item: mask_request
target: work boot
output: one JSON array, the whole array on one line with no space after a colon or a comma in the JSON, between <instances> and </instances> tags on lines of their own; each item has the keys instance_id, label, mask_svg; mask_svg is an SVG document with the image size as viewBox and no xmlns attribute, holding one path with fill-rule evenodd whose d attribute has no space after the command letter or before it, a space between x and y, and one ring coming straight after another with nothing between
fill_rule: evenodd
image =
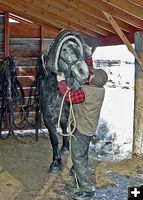
<instances>
[{"instance_id":1,"label":"work boot","mask_svg":"<svg viewBox=\"0 0 143 200\"><path fill-rule=\"evenodd\" d=\"M65 188L70 190L74 190L78 189L78 187L76 183L66 183L65 186Z\"/></svg>"}]
</instances>

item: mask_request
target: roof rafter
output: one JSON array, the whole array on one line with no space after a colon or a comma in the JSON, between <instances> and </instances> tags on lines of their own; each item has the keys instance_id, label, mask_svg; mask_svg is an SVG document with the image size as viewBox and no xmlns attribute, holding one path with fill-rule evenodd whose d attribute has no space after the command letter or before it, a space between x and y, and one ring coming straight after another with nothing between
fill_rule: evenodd
<instances>
[{"instance_id":1,"label":"roof rafter","mask_svg":"<svg viewBox=\"0 0 143 200\"><path fill-rule=\"evenodd\" d=\"M76 2L78 1L74 0L73 1L65 0L61 0L59 1L63 3L61 4L66 4L67 8L67 9L70 13L71 10L71 13L75 9L82 11L84 13L89 15L90 20L92 19L96 20L99 19L107 23L109 23L108 21L101 11L96 8L91 5L93 4L89 4L88 1L79 1L77 5ZM116 22L117 22L121 29L129 33L136 30L136 27L132 26L125 22L120 20L121 19L116 18ZM57 0L56 0L56 1L60 2ZM53 3L52 1L51 3Z\"/></svg>"},{"instance_id":2,"label":"roof rafter","mask_svg":"<svg viewBox=\"0 0 143 200\"><path fill-rule=\"evenodd\" d=\"M28 20L21 17L15 15L11 13L9 15L10 18L15 20L19 22L26 23L32 23L32 22Z\"/></svg>"},{"instance_id":3,"label":"roof rafter","mask_svg":"<svg viewBox=\"0 0 143 200\"><path fill-rule=\"evenodd\" d=\"M99 27L108 31L112 33L115 33L114 29L112 27L109 23L104 21L99 18L97 18L94 16L89 15L89 12L88 14L80 10L75 7L71 6L69 6L69 2L67 5L64 0L60 0L60 3L59 0L55 0L53 1L46 1L46 5L47 5L51 12L55 12L56 9L56 14L62 15L63 16L67 13L69 14L64 17L70 17L71 20L76 22L77 20L78 22L80 18L80 22L85 23L85 21L88 25L89 26L91 25L95 27Z\"/></svg>"},{"instance_id":4,"label":"roof rafter","mask_svg":"<svg viewBox=\"0 0 143 200\"><path fill-rule=\"evenodd\" d=\"M137 18L138 18L142 20L143 18L143 12L142 8L141 8L138 6L134 4L131 4L129 1L125 0L127 1L123 0L103 0L103 1L116 7L119 9L123 10L123 11L132 15Z\"/></svg>"},{"instance_id":5,"label":"roof rafter","mask_svg":"<svg viewBox=\"0 0 143 200\"><path fill-rule=\"evenodd\" d=\"M143 1L139 0L127 0L130 2L142 8L143 8Z\"/></svg>"},{"instance_id":6,"label":"roof rafter","mask_svg":"<svg viewBox=\"0 0 143 200\"><path fill-rule=\"evenodd\" d=\"M29 19L29 20L39 24L48 25L54 27L60 28L61 29L64 27L69 28L74 30L78 29L79 32L83 32L86 34L91 36L91 33L93 37L98 35L96 32L88 31L87 27L84 27L77 24L71 22L67 20L63 20L63 18L56 15L47 11L46 9L43 10L42 8L40 11L39 7L29 7L28 0L26 5L25 0L24 2L18 3L18 0L12 1L13 0L8 0L4 2L1 0L0 1L1 5L1 9L6 10L22 17L25 18Z\"/></svg>"},{"instance_id":7,"label":"roof rafter","mask_svg":"<svg viewBox=\"0 0 143 200\"><path fill-rule=\"evenodd\" d=\"M70 23L71 24L76 24L80 26L87 27L88 25L88 29L94 32L96 32L104 36L106 36L110 34L109 32L102 28L98 26L94 23L90 22L90 20L86 21L87 20L82 18L84 17L85 18L87 17L83 15L81 16L83 17L77 17L74 15L66 12L62 9L57 7L53 7L55 6L51 5L55 3L50 4L46 2L44 1L46 0L41 0L40 2L36 0L32 0L31 3L31 4L33 8L40 7L42 10L42 12L45 12L45 17L47 12L47 18L50 15L54 16L53 17L53 19L59 20L66 24ZM25 2L29 3L29 0L25 0ZM110 27L115 34L115 32L111 26ZM79 14L77 15L81 15L82 14ZM55 12L56 9L56 14ZM45 6L46 4L46 8ZM62 5L61 6L62 8Z\"/></svg>"},{"instance_id":8,"label":"roof rafter","mask_svg":"<svg viewBox=\"0 0 143 200\"><path fill-rule=\"evenodd\" d=\"M100 0L90 0L91 5L96 8L100 10L100 11L104 11L114 16L114 17L119 19L137 28L142 29L143 29L143 20L141 20L135 17L130 14L123 11L124 10L119 10L119 9L104 1ZM84 0L77 0L78 3L77 4L80 2L86 3L88 1Z\"/></svg>"},{"instance_id":9,"label":"roof rafter","mask_svg":"<svg viewBox=\"0 0 143 200\"><path fill-rule=\"evenodd\" d=\"M143 31L143 13L142 15L143 2L139 0L88 0L90 1L84 0L39 0L5 0L7 1L0 0L0 9L6 12L12 13L12 17L20 22L16 28L16 24L10 23L11 27L11 37L20 36L24 37L24 34L22 32L22 28L26 29L26 25L24 23L28 24L28 29L32 31L24 30L24 31L27 36L39 37L39 35L41 32L43 37L48 37L54 39L58 32L63 29L70 29L73 31L77 31L88 41L94 41L93 47L96 44L103 45L103 44L107 45L114 44L120 44L124 43L118 37L117 31L110 23L103 13L104 11L108 14L113 17L117 24L120 29L127 38L132 42L134 37L134 33L138 31ZM29 21L33 22L30 26L28 22Z\"/></svg>"},{"instance_id":10,"label":"roof rafter","mask_svg":"<svg viewBox=\"0 0 143 200\"><path fill-rule=\"evenodd\" d=\"M140 66L143 71L143 63L142 61L137 54L135 50L132 46L128 39L124 34L116 22L112 16L112 15L109 14L103 11L104 14L112 25L118 34L119 36L123 41L126 45L128 49L134 56L140 65Z\"/></svg>"}]
</instances>

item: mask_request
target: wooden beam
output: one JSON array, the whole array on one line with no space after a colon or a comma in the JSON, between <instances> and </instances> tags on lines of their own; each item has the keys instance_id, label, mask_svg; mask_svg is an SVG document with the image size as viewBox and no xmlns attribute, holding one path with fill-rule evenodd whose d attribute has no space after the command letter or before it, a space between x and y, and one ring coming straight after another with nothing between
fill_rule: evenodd
<instances>
[{"instance_id":1,"label":"wooden beam","mask_svg":"<svg viewBox=\"0 0 143 200\"><path fill-rule=\"evenodd\" d=\"M134 4L133 4L126 0L127 1L123 0L102 0L105 2L112 5L113 6L114 6L119 9L122 10L127 13L132 15L133 16L142 20L143 20L143 12L142 8Z\"/></svg>"},{"instance_id":2,"label":"wooden beam","mask_svg":"<svg viewBox=\"0 0 143 200\"><path fill-rule=\"evenodd\" d=\"M89 31L89 35L91 35L91 30L84 26L82 26L71 21L67 20L63 19L65 18L60 17L57 15L50 12L47 12L47 10L45 7L40 9L40 7L35 6L29 6L29 4L32 5L32 3L33 1L26 0L19 2L18 0L12 1L14 0L8 0L4 2L1 0L0 1L2 10L6 10L29 20L42 25L49 25L58 28L62 29L65 28L69 28L72 30L77 30L84 33L85 30L85 34L88 34L88 29ZM97 33L93 32L92 36L97 35L95 34ZM107 34L107 31L104 30L104 33Z\"/></svg>"},{"instance_id":3,"label":"wooden beam","mask_svg":"<svg viewBox=\"0 0 143 200\"><path fill-rule=\"evenodd\" d=\"M127 0L130 2L142 8L143 8L143 1L139 0Z\"/></svg>"},{"instance_id":4,"label":"wooden beam","mask_svg":"<svg viewBox=\"0 0 143 200\"><path fill-rule=\"evenodd\" d=\"M119 36L123 41L126 45L129 51L133 54L140 65L140 66L143 71L143 63L142 61L138 56L134 49L125 35L119 27L116 22L112 16L112 15L109 14L105 12L103 12L104 14L112 25L113 27L116 31Z\"/></svg>"},{"instance_id":5,"label":"wooden beam","mask_svg":"<svg viewBox=\"0 0 143 200\"><path fill-rule=\"evenodd\" d=\"M52 0L52 3L50 4L46 2L46 4L45 1L46 0L41 0L40 3L42 11L46 6L47 13L48 12L52 14L58 18L59 20L62 19L62 21L66 23L66 21L72 25L73 23L73 27L78 26L76 25L81 26L87 28L88 26L88 29L99 34L104 35L102 36L107 36L111 33L115 33L113 29L110 25L105 22L104 21L102 25L101 22L101 20L97 20L97 23L96 21L91 19L86 15L76 10L75 9L73 13L67 11L69 10L60 2L59 7L58 6L56 7L51 4L56 4ZM34 5L37 4L37 1L32 0ZM55 20L54 16L53 19L54 20ZM63 9L64 7L65 9L65 10ZM56 15L55 13L56 10ZM45 3L45 5L43 4ZM96 35L95 33L94 35ZM35 4L34 3L35 1Z\"/></svg>"},{"instance_id":6,"label":"wooden beam","mask_svg":"<svg viewBox=\"0 0 143 200\"><path fill-rule=\"evenodd\" d=\"M98 8L101 12L104 11L114 16L114 17L119 19L130 24L131 25L142 30L143 28L143 21L135 17L128 13L124 12L124 11L117 8L109 4L108 3L101 0L90 0L90 6L91 4L94 8ZM77 5L78 5L80 1L81 2L85 3L88 1L86 0L77 0Z\"/></svg>"},{"instance_id":7,"label":"wooden beam","mask_svg":"<svg viewBox=\"0 0 143 200\"><path fill-rule=\"evenodd\" d=\"M141 70L139 65L138 62L135 62L135 88L134 113L134 119L133 144L133 149L132 154L137 156L143 154L143 71ZM137 32L135 35L135 49L139 57L143 60L143 53L142 49L143 45L143 32Z\"/></svg>"},{"instance_id":8,"label":"wooden beam","mask_svg":"<svg viewBox=\"0 0 143 200\"><path fill-rule=\"evenodd\" d=\"M40 25L33 24L17 23L10 23L9 26L9 34L11 38L39 38L39 29ZM43 37L48 38L54 39L57 36L58 32L62 29L57 29L47 26L43 26L43 30L42 31Z\"/></svg>"},{"instance_id":9,"label":"wooden beam","mask_svg":"<svg viewBox=\"0 0 143 200\"><path fill-rule=\"evenodd\" d=\"M42 53L44 48L44 41L43 32L43 28L44 27L40 26L40 53Z\"/></svg>"},{"instance_id":10,"label":"wooden beam","mask_svg":"<svg viewBox=\"0 0 143 200\"><path fill-rule=\"evenodd\" d=\"M85 39L86 43L90 46L93 47L106 46L119 45L123 45L124 43L118 35L116 34L117 35L112 35L107 37L103 37L93 38L92 37ZM126 36L130 42L131 43L133 44L134 42L134 33L129 33L131 34L126 34Z\"/></svg>"},{"instance_id":11,"label":"wooden beam","mask_svg":"<svg viewBox=\"0 0 143 200\"><path fill-rule=\"evenodd\" d=\"M91 17L90 13L89 12L87 13L82 11L75 7L71 6L69 6L69 1L68 4L63 0L53 0L55 1L50 1L46 2L46 6L49 11L53 13L55 13L55 9L56 10L56 14L63 17L68 18L73 21L82 25L82 23L86 24L86 26L90 27L91 24L91 27L100 28L104 29L112 33L116 33L115 32L111 25L108 23L104 21L99 18L98 19L95 15ZM44 0L43 3L45 2Z\"/></svg>"},{"instance_id":12,"label":"wooden beam","mask_svg":"<svg viewBox=\"0 0 143 200\"><path fill-rule=\"evenodd\" d=\"M10 18L16 20L18 22L23 23L27 23L25 24L29 23L33 23L32 22L28 20L18 16L11 13L9 15Z\"/></svg>"},{"instance_id":13,"label":"wooden beam","mask_svg":"<svg viewBox=\"0 0 143 200\"><path fill-rule=\"evenodd\" d=\"M33 24L17 23L10 23L9 25L10 33L10 37L13 38L25 38L25 37L29 38L33 37L34 38L38 38L39 36L39 27L40 25ZM56 38L56 37L61 29L57 29L50 26L43 26L43 36L44 38L48 38L52 39ZM84 32L82 33L81 31L81 35L83 35L83 36L84 37L88 37L86 36L90 37L90 35L83 34ZM80 32L79 29L78 31Z\"/></svg>"},{"instance_id":14,"label":"wooden beam","mask_svg":"<svg viewBox=\"0 0 143 200\"><path fill-rule=\"evenodd\" d=\"M31 37L35 38L37 37L38 39L39 35L39 25L32 24L18 23L10 23L9 25L10 33L10 37L15 38L19 38L19 37L21 38L26 37L24 38L28 37L29 39L29 37L33 38Z\"/></svg>"},{"instance_id":15,"label":"wooden beam","mask_svg":"<svg viewBox=\"0 0 143 200\"><path fill-rule=\"evenodd\" d=\"M50 22L48 21L50 20L44 20L44 19L41 15L41 18L37 17L36 14L36 12L35 15L31 15L31 14L27 12L26 7L24 9L24 5L20 6L22 5L16 6L18 2L17 2L10 0L4 2L1 0L0 1L0 9L4 11L6 11L10 13L12 13L19 16L27 19L37 24L51 25L52 26ZM56 21L53 25L53 27L56 27L61 28L60 22L58 27L57 23ZM35 12L38 10L34 10L33 8L33 13Z\"/></svg>"},{"instance_id":16,"label":"wooden beam","mask_svg":"<svg viewBox=\"0 0 143 200\"><path fill-rule=\"evenodd\" d=\"M62 5L66 6L68 12L73 12L73 10L77 9L79 11L88 15L90 20L92 19L96 21L98 19L102 20L102 22L105 21L103 22L109 23L107 19L104 15L98 8L99 7L93 7L93 6L91 3L90 5L88 1L82 1L82 0L77 3L79 4L75 3L78 1L74 0L71 1L67 0L60 0L60 1L59 5L61 2L62 4ZM121 29L129 33L134 31L134 32L138 30L133 26L125 22L120 20L121 19L116 18L116 22L117 22ZM57 1L59 2L58 0L55 0ZM55 1L53 2L55 3Z\"/></svg>"},{"instance_id":17,"label":"wooden beam","mask_svg":"<svg viewBox=\"0 0 143 200\"><path fill-rule=\"evenodd\" d=\"M115 33L112 27L108 24L104 22L104 24L105 28L100 27L102 26L97 25L96 20L95 22L91 20L85 15L84 15L81 13L76 12L76 10L75 9L73 13L69 13L65 6L65 10L63 10L63 3L62 5L60 1L60 5L59 3L57 7L56 7L52 5L56 3L53 2L53 0L51 4L50 4L44 0L41 0L40 2L36 0L32 0L31 3L32 7L35 8L37 7L44 12L44 10L46 14L45 17L47 17L50 15L52 16L52 20L55 21L63 22L65 25L66 26L70 24L70 26L75 27L79 26L87 28L88 26L88 29L94 32L96 32L104 36L110 35L109 34L110 32L114 32ZM28 4L29 0L24 0L24 2ZM99 25L99 21L98 19L98 23ZM101 21L100 22L101 24Z\"/></svg>"},{"instance_id":18,"label":"wooden beam","mask_svg":"<svg viewBox=\"0 0 143 200\"><path fill-rule=\"evenodd\" d=\"M30 1L23 3L23 1L19 3L19 1L18 0L12 1L14 0L9 0L4 2L1 0L0 1L1 5L1 9L6 11L11 12L16 15L18 15L24 18L29 19L29 20L38 24L50 25L54 27L60 28L60 30L63 26L63 23L59 21L55 20L53 20L53 17L57 18L52 14L45 11L47 10L40 10L38 6L38 8L34 7L29 7L29 2Z\"/></svg>"}]
</instances>

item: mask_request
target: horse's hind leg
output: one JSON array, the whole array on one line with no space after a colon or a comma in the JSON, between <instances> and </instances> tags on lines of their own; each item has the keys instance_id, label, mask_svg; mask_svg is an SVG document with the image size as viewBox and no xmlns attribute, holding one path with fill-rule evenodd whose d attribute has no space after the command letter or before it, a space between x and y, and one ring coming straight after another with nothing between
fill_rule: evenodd
<instances>
[{"instance_id":1,"label":"horse's hind leg","mask_svg":"<svg viewBox=\"0 0 143 200\"><path fill-rule=\"evenodd\" d=\"M67 135L66 137L67 133L67 123L61 123L63 122L60 123L62 131L65 136L63 136L63 141L61 149L61 154L66 155L69 153L69 140Z\"/></svg>"},{"instance_id":2,"label":"horse's hind leg","mask_svg":"<svg viewBox=\"0 0 143 200\"><path fill-rule=\"evenodd\" d=\"M52 122L51 124L50 120L44 119L45 125L47 128L49 132L50 139L53 151L53 161L50 165L49 169L48 170L49 173L57 173L61 171L61 155L60 151L58 147L59 145L58 138L56 134L56 127Z\"/></svg>"}]
</instances>

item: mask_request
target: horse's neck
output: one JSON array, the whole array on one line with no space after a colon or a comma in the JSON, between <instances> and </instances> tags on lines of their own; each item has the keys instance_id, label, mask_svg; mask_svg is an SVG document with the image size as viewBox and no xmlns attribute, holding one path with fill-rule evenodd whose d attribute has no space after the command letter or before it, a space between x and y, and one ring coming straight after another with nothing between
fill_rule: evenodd
<instances>
[{"instance_id":1,"label":"horse's neck","mask_svg":"<svg viewBox=\"0 0 143 200\"><path fill-rule=\"evenodd\" d=\"M45 84L49 87L55 87L56 89L57 85L56 75L54 75L54 74L50 72L49 74L48 72L48 75L43 77L42 79Z\"/></svg>"}]
</instances>

